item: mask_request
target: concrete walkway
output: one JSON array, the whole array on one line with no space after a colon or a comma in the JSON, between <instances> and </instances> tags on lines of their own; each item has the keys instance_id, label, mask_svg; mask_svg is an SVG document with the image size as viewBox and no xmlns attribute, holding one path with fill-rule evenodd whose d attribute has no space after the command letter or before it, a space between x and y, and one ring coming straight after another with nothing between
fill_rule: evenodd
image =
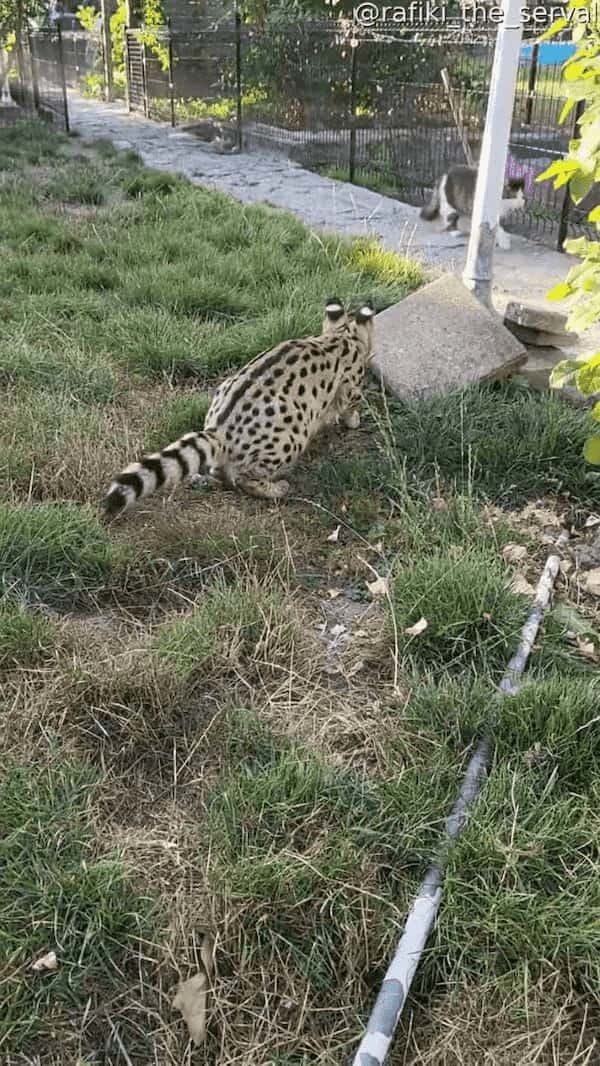
<instances>
[{"instance_id":1,"label":"concrete walkway","mask_svg":"<svg viewBox=\"0 0 600 1066\"><path fill-rule=\"evenodd\" d=\"M315 174L280 155L257 152L221 156L192 136L127 111L122 103L108 104L83 98L69 91L69 111L72 130L85 138L110 138L118 147L135 149L149 166L180 172L197 184L220 189L245 203L265 203L292 212L311 227L351 235L371 235L379 238L386 247L421 261L434 270L463 271L467 245L441 232L436 225L422 222L416 208L369 190ZM569 257L514 235L510 252L496 250L494 268L494 304L500 313L511 298L549 307L544 295L556 282L563 280L570 263ZM582 351L600 347L600 327L587 335Z\"/></svg>"}]
</instances>

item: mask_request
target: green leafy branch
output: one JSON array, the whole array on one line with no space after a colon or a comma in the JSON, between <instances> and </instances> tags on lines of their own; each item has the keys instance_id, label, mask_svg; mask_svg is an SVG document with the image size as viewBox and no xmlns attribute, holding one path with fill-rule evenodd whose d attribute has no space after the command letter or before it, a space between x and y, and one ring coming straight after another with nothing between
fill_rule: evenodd
<instances>
[{"instance_id":1,"label":"green leafy branch","mask_svg":"<svg viewBox=\"0 0 600 1066\"><path fill-rule=\"evenodd\" d=\"M565 101L559 121L564 122L579 103L584 108L576 121L578 136L569 142L569 153L564 159L556 160L538 177L538 181L553 180L555 190L568 185L569 194L575 204L581 203L600 179L600 16L597 0L569 0L568 18L558 18L540 40L548 39L572 24L572 39L579 46L563 67ZM548 300L559 301L573 296L573 302L568 314L567 329L577 332L586 330L600 319L600 241L582 237L565 241L565 251L580 258L580 262L570 269L565 280L554 287L548 294ZM579 360L566 360L557 365L551 377L551 386L559 388L571 383L586 396L600 392L600 352ZM584 450L585 458L591 463L600 465L600 434L587 440ZM588 221L600 235L600 205L588 212ZM592 417L600 423L600 402L593 408Z\"/></svg>"}]
</instances>

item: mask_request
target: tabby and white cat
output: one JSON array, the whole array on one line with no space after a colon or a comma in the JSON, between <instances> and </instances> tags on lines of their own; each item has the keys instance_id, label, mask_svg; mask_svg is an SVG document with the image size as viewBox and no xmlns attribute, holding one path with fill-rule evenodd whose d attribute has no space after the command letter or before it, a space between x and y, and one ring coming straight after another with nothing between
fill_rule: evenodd
<instances>
[{"instance_id":1,"label":"tabby and white cat","mask_svg":"<svg viewBox=\"0 0 600 1066\"><path fill-rule=\"evenodd\" d=\"M290 486L279 476L292 467L321 428L340 421L350 429L360 424L359 407L365 374L372 356L374 309L369 302L353 315L348 315L338 299L328 300L321 335L284 342L260 355L220 385L209 408L202 432L188 432L181 439L127 467L112 481L103 504L110 516L123 512L161 487L171 489L189 475L207 474L252 495L271 500L283 498Z\"/></svg>"},{"instance_id":2,"label":"tabby and white cat","mask_svg":"<svg viewBox=\"0 0 600 1066\"><path fill-rule=\"evenodd\" d=\"M460 218L471 218L473 207L477 177L477 168L464 165L457 165L450 168L436 184L430 202L422 208L420 214L423 219L430 221L440 216L445 229L455 235L459 235L458 224ZM512 211L523 207L525 203L524 189L525 182L522 178L505 181L496 234L496 245L503 250L510 250L510 237L500 223Z\"/></svg>"}]
</instances>

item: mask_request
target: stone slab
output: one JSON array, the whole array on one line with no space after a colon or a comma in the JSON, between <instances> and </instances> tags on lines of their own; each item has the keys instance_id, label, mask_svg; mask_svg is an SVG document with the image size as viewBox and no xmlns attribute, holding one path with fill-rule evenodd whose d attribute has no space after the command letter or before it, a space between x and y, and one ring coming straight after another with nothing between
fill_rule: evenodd
<instances>
[{"instance_id":1,"label":"stone slab","mask_svg":"<svg viewBox=\"0 0 600 1066\"><path fill-rule=\"evenodd\" d=\"M525 364L519 371L520 375L528 381L531 386L541 389L548 389L550 376L553 369L564 357L564 353L553 347L534 347L527 350L527 360Z\"/></svg>"},{"instance_id":2,"label":"stone slab","mask_svg":"<svg viewBox=\"0 0 600 1066\"><path fill-rule=\"evenodd\" d=\"M571 332L551 332L543 331L533 327L518 325L505 317L504 321L506 326L514 336L526 346L532 345L545 348L549 347L558 348L574 346L578 340L578 335Z\"/></svg>"},{"instance_id":3,"label":"stone slab","mask_svg":"<svg viewBox=\"0 0 600 1066\"><path fill-rule=\"evenodd\" d=\"M509 320L517 325L550 333L561 333L566 332L567 315L557 311L536 307L512 300L507 304L504 316L505 320Z\"/></svg>"},{"instance_id":4,"label":"stone slab","mask_svg":"<svg viewBox=\"0 0 600 1066\"><path fill-rule=\"evenodd\" d=\"M389 389L402 399L413 399L452 391L477 382L505 377L515 372L526 359L526 352L523 346L504 326L499 316L488 311L466 288L457 276L447 273L376 316L375 327L375 354L371 367Z\"/></svg>"}]
</instances>

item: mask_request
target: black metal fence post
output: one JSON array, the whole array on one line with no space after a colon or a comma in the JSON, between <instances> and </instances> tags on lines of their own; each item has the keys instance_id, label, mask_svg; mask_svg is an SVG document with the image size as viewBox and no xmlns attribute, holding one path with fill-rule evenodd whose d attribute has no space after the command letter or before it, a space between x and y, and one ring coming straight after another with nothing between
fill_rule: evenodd
<instances>
[{"instance_id":1,"label":"black metal fence post","mask_svg":"<svg viewBox=\"0 0 600 1066\"><path fill-rule=\"evenodd\" d=\"M530 125L532 120L533 106L534 100L538 66L539 43L534 43L532 46L531 63L529 71L527 94L524 121L526 125Z\"/></svg>"},{"instance_id":2,"label":"black metal fence post","mask_svg":"<svg viewBox=\"0 0 600 1066\"><path fill-rule=\"evenodd\" d=\"M173 52L173 46L171 28L171 21L169 17L167 21L168 31L168 67L169 85L170 107L171 126L173 129L176 125L175 98L174 91L174 75Z\"/></svg>"},{"instance_id":3,"label":"black metal fence post","mask_svg":"<svg viewBox=\"0 0 600 1066\"><path fill-rule=\"evenodd\" d=\"M61 28L59 22L56 27L57 39L57 45L60 85L62 94L64 113L64 123L66 133L70 132L67 91L63 49Z\"/></svg>"},{"instance_id":4,"label":"black metal fence post","mask_svg":"<svg viewBox=\"0 0 600 1066\"><path fill-rule=\"evenodd\" d=\"M39 88L35 63L34 39L31 33L28 33L27 37L29 50L32 83L33 105L36 112L39 112L40 104L40 99ZM23 81L22 88L23 94L25 91L24 82Z\"/></svg>"},{"instance_id":5,"label":"black metal fence post","mask_svg":"<svg viewBox=\"0 0 600 1066\"><path fill-rule=\"evenodd\" d=\"M129 26L124 26L124 42L125 88L125 99L127 111L131 112L130 87L130 65L129 42Z\"/></svg>"},{"instance_id":6,"label":"black metal fence post","mask_svg":"<svg viewBox=\"0 0 600 1066\"><path fill-rule=\"evenodd\" d=\"M572 204L569 186L569 181L563 186L563 196L562 200L557 241L557 250L562 251L564 250L563 246L568 234L568 228L571 203ZM576 139L578 122L585 108L585 100L578 100L574 112L572 131L572 137Z\"/></svg>"},{"instance_id":7,"label":"black metal fence post","mask_svg":"<svg viewBox=\"0 0 600 1066\"><path fill-rule=\"evenodd\" d=\"M355 176L356 148L356 91L358 42L354 38L351 42L350 94L350 99L349 103L350 113L350 129L349 152L348 168L349 182L353 184Z\"/></svg>"},{"instance_id":8,"label":"black metal fence post","mask_svg":"<svg viewBox=\"0 0 600 1066\"><path fill-rule=\"evenodd\" d=\"M237 148L241 152L243 141L243 123L242 100L242 61L241 38L241 14L236 10L235 17L235 47L236 69L236 116L237 138Z\"/></svg>"},{"instance_id":9,"label":"black metal fence post","mask_svg":"<svg viewBox=\"0 0 600 1066\"><path fill-rule=\"evenodd\" d=\"M149 116L149 108L147 70L147 62L146 47L145 42L142 45L142 63L143 101L144 115L147 119Z\"/></svg>"}]
</instances>

